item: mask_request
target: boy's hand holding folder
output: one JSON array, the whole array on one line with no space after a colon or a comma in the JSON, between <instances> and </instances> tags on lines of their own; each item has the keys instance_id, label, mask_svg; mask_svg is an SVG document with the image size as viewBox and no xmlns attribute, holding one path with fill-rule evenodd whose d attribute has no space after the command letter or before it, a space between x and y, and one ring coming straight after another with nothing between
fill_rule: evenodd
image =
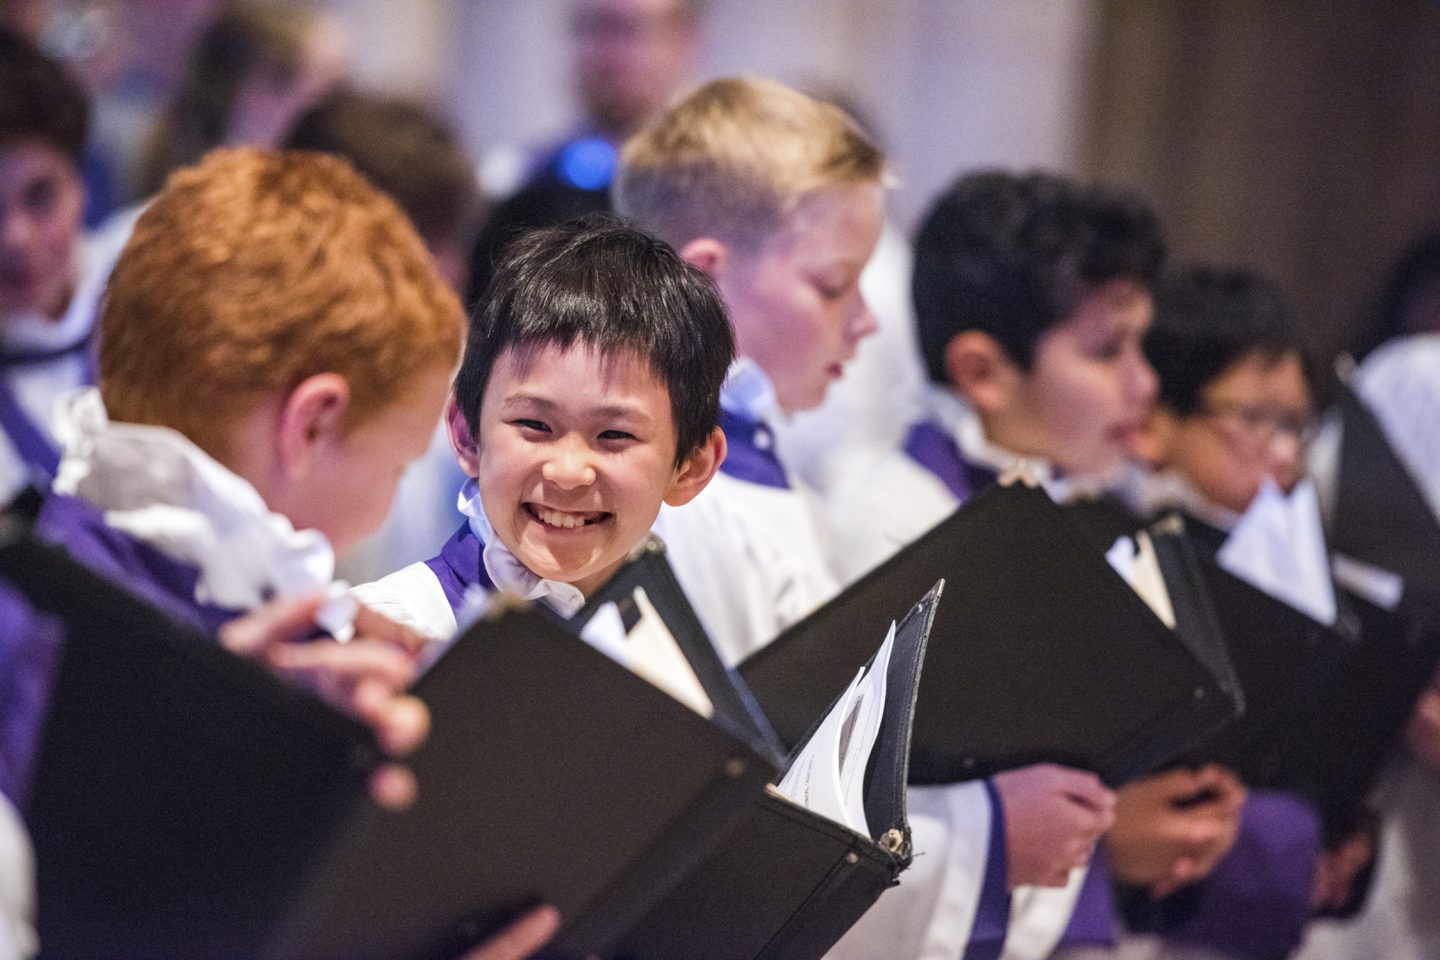
<instances>
[{"instance_id":1,"label":"boy's hand holding folder","mask_svg":"<svg viewBox=\"0 0 1440 960\"><path fill-rule=\"evenodd\" d=\"M417 675L415 654L424 642L415 632L361 605L354 616L354 637L344 644L327 637L310 639L327 596L318 594L273 601L222 627L219 640L228 650L261 663L281 677L297 683L371 727L380 746L392 757L401 758L415 750L429 732L430 716L423 700L405 693ZM413 804L417 787L413 774L400 764L381 764L367 781L372 798L381 806L395 811Z\"/></svg>"},{"instance_id":2,"label":"boy's hand holding folder","mask_svg":"<svg viewBox=\"0 0 1440 960\"><path fill-rule=\"evenodd\" d=\"M1023 885L1065 887L1071 871L1088 863L1097 841L1113 825L1116 796L1093 774L1051 764L1039 764L998 773L991 779L1004 807L1008 886L1012 890Z\"/></svg>"}]
</instances>

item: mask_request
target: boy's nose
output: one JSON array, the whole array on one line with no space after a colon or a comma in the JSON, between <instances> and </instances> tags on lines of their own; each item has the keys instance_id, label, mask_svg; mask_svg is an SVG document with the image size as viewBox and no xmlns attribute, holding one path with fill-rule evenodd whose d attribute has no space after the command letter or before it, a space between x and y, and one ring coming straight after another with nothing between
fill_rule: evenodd
<instances>
[{"instance_id":1,"label":"boy's nose","mask_svg":"<svg viewBox=\"0 0 1440 960\"><path fill-rule=\"evenodd\" d=\"M847 339L853 344L858 342L878 331L878 322L868 303L863 296L857 296L858 306L846 326Z\"/></svg>"},{"instance_id":2,"label":"boy's nose","mask_svg":"<svg viewBox=\"0 0 1440 960\"><path fill-rule=\"evenodd\" d=\"M561 441L556 447L552 455L542 466L542 476L544 480L562 489L572 489L593 484L596 479L596 473L581 443Z\"/></svg>"},{"instance_id":3,"label":"boy's nose","mask_svg":"<svg viewBox=\"0 0 1440 960\"><path fill-rule=\"evenodd\" d=\"M1266 452L1270 472L1277 485L1287 493L1298 483L1301 476L1304 458L1304 452L1300 440L1293 435L1284 431L1277 431L1270 439Z\"/></svg>"}]
</instances>

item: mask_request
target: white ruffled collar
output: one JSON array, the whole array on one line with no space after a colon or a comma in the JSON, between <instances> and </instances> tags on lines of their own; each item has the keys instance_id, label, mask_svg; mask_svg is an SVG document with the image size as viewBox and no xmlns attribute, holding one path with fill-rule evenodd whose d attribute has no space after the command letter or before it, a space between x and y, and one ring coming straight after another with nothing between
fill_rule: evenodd
<instances>
[{"instance_id":1,"label":"white ruffled collar","mask_svg":"<svg viewBox=\"0 0 1440 960\"><path fill-rule=\"evenodd\" d=\"M473 477L465 481L458 496L457 507L467 517L471 531L483 545L482 563L496 589L533 601L541 600L566 619L573 617L585 604L585 595L573 584L539 577L512 553L495 534L493 527L485 513L477 482Z\"/></svg>"},{"instance_id":2,"label":"white ruffled collar","mask_svg":"<svg viewBox=\"0 0 1440 960\"><path fill-rule=\"evenodd\" d=\"M334 576L334 553L327 539L316 529L296 531L286 516L270 511L257 490L175 430L159 427L109 421L97 388L90 387L65 396L57 406L56 435L64 453L53 488L59 493L77 497L104 511L106 523L199 570L195 596L198 602L234 609L249 609L276 595L300 593L328 587Z\"/></svg>"}]
</instances>

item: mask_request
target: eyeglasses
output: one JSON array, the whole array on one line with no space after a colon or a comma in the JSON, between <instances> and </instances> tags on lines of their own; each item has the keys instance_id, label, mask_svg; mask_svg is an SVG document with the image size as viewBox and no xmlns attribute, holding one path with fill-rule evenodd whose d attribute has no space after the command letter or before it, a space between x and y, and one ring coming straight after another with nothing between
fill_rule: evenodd
<instances>
[{"instance_id":1,"label":"eyeglasses","mask_svg":"<svg viewBox=\"0 0 1440 960\"><path fill-rule=\"evenodd\" d=\"M1293 439L1302 453L1314 438L1318 426L1312 414L1281 410L1264 406L1230 401L1208 401L1197 412L1197 416L1212 418L1236 439L1258 449L1268 449L1278 437L1283 436Z\"/></svg>"}]
</instances>

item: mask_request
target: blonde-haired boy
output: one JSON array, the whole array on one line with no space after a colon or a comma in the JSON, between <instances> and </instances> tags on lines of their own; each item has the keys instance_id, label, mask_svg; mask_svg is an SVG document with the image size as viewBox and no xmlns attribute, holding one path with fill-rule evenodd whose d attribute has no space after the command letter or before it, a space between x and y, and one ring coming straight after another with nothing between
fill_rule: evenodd
<instances>
[{"instance_id":1,"label":"blonde-haired boy","mask_svg":"<svg viewBox=\"0 0 1440 960\"><path fill-rule=\"evenodd\" d=\"M662 512L659 526L682 582L725 659L736 662L829 598L838 588L808 491L797 488L775 450L771 423L786 413L816 406L875 323L858 289L858 278L876 245L883 216L884 156L843 112L770 80L742 77L712 81L668 109L625 146L614 193L618 209L664 239L715 280L734 323L739 357L721 393L722 419L730 450L719 477L686 509Z\"/></svg>"}]
</instances>

